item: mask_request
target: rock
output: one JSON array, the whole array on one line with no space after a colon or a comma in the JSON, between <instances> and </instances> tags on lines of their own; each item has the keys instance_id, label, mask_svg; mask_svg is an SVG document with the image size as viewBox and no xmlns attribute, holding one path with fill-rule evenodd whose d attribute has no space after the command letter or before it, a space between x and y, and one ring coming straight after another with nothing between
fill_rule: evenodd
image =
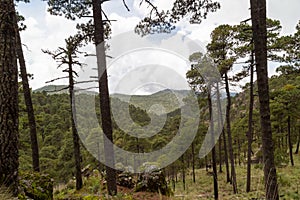
<instances>
[{"instance_id":1,"label":"rock","mask_svg":"<svg viewBox=\"0 0 300 200\"><path fill-rule=\"evenodd\" d=\"M122 173L118 175L117 183L120 187L121 186L128 188L134 188L134 184L135 186L133 179L132 174L127 172L128 173Z\"/></svg>"},{"instance_id":2,"label":"rock","mask_svg":"<svg viewBox=\"0 0 300 200\"><path fill-rule=\"evenodd\" d=\"M155 168L157 169L152 169L152 171L146 171L140 175L139 179L138 180L135 191L137 192L141 191L154 192L160 193L163 195L170 196L172 195L172 191L171 190L168 186L165 175L161 169L159 169Z\"/></svg>"},{"instance_id":3,"label":"rock","mask_svg":"<svg viewBox=\"0 0 300 200\"><path fill-rule=\"evenodd\" d=\"M19 175L19 183L20 191L21 191L18 197L23 200L30 198L30 199L39 200L52 200L53 198L53 179L51 179L49 175L37 173L38 172L20 172Z\"/></svg>"}]
</instances>

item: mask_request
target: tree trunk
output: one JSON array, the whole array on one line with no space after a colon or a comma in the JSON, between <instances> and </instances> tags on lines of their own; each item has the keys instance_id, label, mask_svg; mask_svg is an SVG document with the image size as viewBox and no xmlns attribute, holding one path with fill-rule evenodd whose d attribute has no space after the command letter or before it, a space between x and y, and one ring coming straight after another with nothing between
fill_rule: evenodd
<instances>
[{"instance_id":1,"label":"tree trunk","mask_svg":"<svg viewBox=\"0 0 300 200\"><path fill-rule=\"evenodd\" d=\"M231 179L233 187L233 191L235 195L238 191L237 190L236 176L234 160L233 147L231 133L231 124L230 117L231 99L229 87L229 82L227 73L225 73L225 79L226 89L227 99L226 116L227 131L228 137L229 148L229 152L231 167Z\"/></svg>"},{"instance_id":2,"label":"tree trunk","mask_svg":"<svg viewBox=\"0 0 300 200\"><path fill-rule=\"evenodd\" d=\"M238 162L239 166L241 166L241 157L240 159L241 153L241 149L240 140L239 137L237 141L238 145L238 154L237 152Z\"/></svg>"},{"instance_id":3,"label":"tree trunk","mask_svg":"<svg viewBox=\"0 0 300 200\"><path fill-rule=\"evenodd\" d=\"M221 123L223 122L223 115L221 106L220 91L219 85L217 82L217 102L218 106L219 124L220 128L222 128L222 134L221 136L223 140L224 148L224 157L226 169L226 177L227 183L231 182L230 175L229 166L228 155L227 148L226 135L224 129L224 128Z\"/></svg>"},{"instance_id":4,"label":"tree trunk","mask_svg":"<svg viewBox=\"0 0 300 200\"><path fill-rule=\"evenodd\" d=\"M195 183L195 153L194 146L194 142L192 142L192 171L193 183Z\"/></svg>"},{"instance_id":5,"label":"tree trunk","mask_svg":"<svg viewBox=\"0 0 300 200\"><path fill-rule=\"evenodd\" d=\"M288 127L288 137L289 153L290 157L291 165L294 166L293 153L292 148L293 150L293 147L291 139L291 118L289 114L287 121Z\"/></svg>"},{"instance_id":6,"label":"tree trunk","mask_svg":"<svg viewBox=\"0 0 300 200\"><path fill-rule=\"evenodd\" d=\"M108 190L109 195L116 195L117 193L116 177L116 173L114 168L111 167L115 165L114 156L113 141L112 124L109 94L108 87L108 82L106 64L105 50L104 41L104 29L103 25L102 14L101 1L97 0L92 0L93 10L93 14L95 30L95 40L97 60L98 68L99 84L100 106L102 123L102 127L104 134L104 145L106 168L106 175Z\"/></svg>"},{"instance_id":7,"label":"tree trunk","mask_svg":"<svg viewBox=\"0 0 300 200\"><path fill-rule=\"evenodd\" d=\"M72 59L72 55L69 55L69 80L69 92L71 115L71 119L73 142L74 150L75 166L76 172L75 170L76 176L75 174L76 180L76 190L80 190L82 188L83 184L82 180L81 167L81 161L80 146L80 142L78 134L76 127L76 111L74 93L74 83L73 76Z\"/></svg>"},{"instance_id":8,"label":"tree trunk","mask_svg":"<svg viewBox=\"0 0 300 200\"><path fill-rule=\"evenodd\" d=\"M220 99L219 89L219 85L217 82L217 93L218 109L218 131L221 131L221 128L223 128L221 124L222 123L221 118L220 114L221 116ZM217 143L219 143L219 148L218 146L219 150L219 172L221 173L223 172L222 167L222 145L221 140Z\"/></svg>"},{"instance_id":9,"label":"tree trunk","mask_svg":"<svg viewBox=\"0 0 300 200\"><path fill-rule=\"evenodd\" d=\"M176 183L177 181L177 170L175 173L175 167L173 162L172 167L172 184L173 190L175 193L176 186L174 178L175 180L175 175L176 177ZM176 176L175 174L176 172Z\"/></svg>"},{"instance_id":10,"label":"tree trunk","mask_svg":"<svg viewBox=\"0 0 300 200\"><path fill-rule=\"evenodd\" d=\"M216 158L215 145L212 149L212 160L213 176L214 194L214 199L218 200L218 184L217 179L218 181L217 174L217 169ZM210 129L211 139L211 143L214 143L215 140L214 135L214 121L212 109L211 95L210 92L211 92L209 87L208 92L208 102L209 106L210 122Z\"/></svg>"},{"instance_id":11,"label":"tree trunk","mask_svg":"<svg viewBox=\"0 0 300 200\"><path fill-rule=\"evenodd\" d=\"M40 171L39 164L39 150L38 146L37 133L36 124L33 106L32 103L31 93L30 89L29 84L26 67L22 46L20 34L18 28L17 22L15 22L16 24L16 50L19 63L22 81L23 90L25 103L27 112L30 131L31 144L32 156L32 162L33 170L38 172Z\"/></svg>"},{"instance_id":12,"label":"tree trunk","mask_svg":"<svg viewBox=\"0 0 300 200\"><path fill-rule=\"evenodd\" d=\"M18 165L19 167L18 154L18 74L16 52L15 45L16 47L16 35L14 22L16 18L16 15L14 7L14 2L11 0L1 0L0 3L0 75L0 186L5 186L10 187L14 195L17 196L18 192Z\"/></svg>"},{"instance_id":13,"label":"tree trunk","mask_svg":"<svg viewBox=\"0 0 300 200\"><path fill-rule=\"evenodd\" d=\"M254 99L253 88L254 70L254 53L252 50L251 55L250 74L250 96L249 109L248 126L248 130L247 135L248 143L247 162L247 175L246 192L250 192L251 188L251 161L252 149L253 131L253 125L252 127L253 121L253 111Z\"/></svg>"},{"instance_id":14,"label":"tree trunk","mask_svg":"<svg viewBox=\"0 0 300 200\"><path fill-rule=\"evenodd\" d=\"M295 154L298 154L299 150L300 142L300 128L297 130L299 131L298 136L298 140L296 149Z\"/></svg>"},{"instance_id":15,"label":"tree trunk","mask_svg":"<svg viewBox=\"0 0 300 200\"><path fill-rule=\"evenodd\" d=\"M183 189L185 192L186 189L186 185L185 174L185 170L184 157L184 153L181 157L182 167L182 177Z\"/></svg>"},{"instance_id":16,"label":"tree trunk","mask_svg":"<svg viewBox=\"0 0 300 200\"><path fill-rule=\"evenodd\" d=\"M219 172L222 173L223 172L222 167L222 148L221 139L219 142L219 147L218 145L219 151Z\"/></svg>"},{"instance_id":17,"label":"tree trunk","mask_svg":"<svg viewBox=\"0 0 300 200\"><path fill-rule=\"evenodd\" d=\"M208 173L208 165L207 156L205 156L205 164L206 170Z\"/></svg>"},{"instance_id":18,"label":"tree trunk","mask_svg":"<svg viewBox=\"0 0 300 200\"><path fill-rule=\"evenodd\" d=\"M261 126L262 134L262 145L264 165L264 175L266 194L266 200L278 200L279 198L277 180L276 169L274 161L274 149L272 137L271 123L270 118L269 95L268 73L267 64L267 43L266 20L266 0L250 0L251 6L251 15L252 21L253 35L255 50L256 67L257 75L258 94L259 94Z\"/></svg>"}]
</instances>

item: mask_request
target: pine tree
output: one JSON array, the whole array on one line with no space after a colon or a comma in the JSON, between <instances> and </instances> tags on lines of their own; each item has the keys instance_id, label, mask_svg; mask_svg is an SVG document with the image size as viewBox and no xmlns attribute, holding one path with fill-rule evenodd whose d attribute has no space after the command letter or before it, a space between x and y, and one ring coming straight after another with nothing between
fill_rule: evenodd
<instances>
[{"instance_id":1,"label":"pine tree","mask_svg":"<svg viewBox=\"0 0 300 200\"><path fill-rule=\"evenodd\" d=\"M274 161L274 148L272 136L271 123L270 117L269 96L269 91L267 61L267 39L266 16L266 0L250 0L251 8L251 14L255 55L258 91L260 106L260 117L262 133L262 148L264 164L264 177L266 193L266 199L271 200L278 200L279 198L278 190L276 169Z\"/></svg>"},{"instance_id":2,"label":"pine tree","mask_svg":"<svg viewBox=\"0 0 300 200\"><path fill-rule=\"evenodd\" d=\"M18 159L18 87L18 74L16 54L16 33L14 21L16 21L16 15L13 0L1 0L0 3L0 75L0 185L10 186L15 196L18 192L18 168L19 164Z\"/></svg>"},{"instance_id":3,"label":"pine tree","mask_svg":"<svg viewBox=\"0 0 300 200\"><path fill-rule=\"evenodd\" d=\"M37 136L37 131L35 117L34 111L32 103L31 92L29 85L28 77L25 60L23 52L21 39L20 34L20 29L16 23L16 49L17 57L19 62L21 78L22 78L22 84L23 88L24 96L27 112L30 131L31 142L32 158L32 162L33 170L38 172L39 170L40 172L39 163L39 150Z\"/></svg>"},{"instance_id":4,"label":"pine tree","mask_svg":"<svg viewBox=\"0 0 300 200\"><path fill-rule=\"evenodd\" d=\"M74 86L74 78L77 74L73 68L76 64L81 67L84 65L78 61L78 53L80 53L78 50L81 46L83 39L81 35L72 36L65 40L66 44L65 48L60 47L57 51L53 52L49 51L42 51L52 56L52 58L59 62L59 68L63 65L67 65L67 68L62 71L68 73L69 84L67 88L62 89L69 89L69 96L71 127L73 142L74 151L76 182L76 189L79 190L82 188L83 184L81 172L81 160L80 145L80 141L76 126L76 111L74 93L75 95ZM61 78L59 78L58 78L51 81L57 80ZM64 78L66 77L61 77Z\"/></svg>"}]
</instances>

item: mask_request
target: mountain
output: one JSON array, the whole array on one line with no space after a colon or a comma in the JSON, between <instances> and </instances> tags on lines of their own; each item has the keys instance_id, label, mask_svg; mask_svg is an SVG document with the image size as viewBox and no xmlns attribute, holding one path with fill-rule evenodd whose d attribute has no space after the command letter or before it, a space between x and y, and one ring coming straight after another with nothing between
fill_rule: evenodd
<instances>
[{"instance_id":1,"label":"mountain","mask_svg":"<svg viewBox=\"0 0 300 200\"><path fill-rule=\"evenodd\" d=\"M45 86L44 86L33 91L34 92L46 92L53 93L51 92L56 93L67 93L68 91L67 89L63 89L69 87L66 85L47 85Z\"/></svg>"},{"instance_id":2,"label":"mountain","mask_svg":"<svg viewBox=\"0 0 300 200\"><path fill-rule=\"evenodd\" d=\"M113 98L117 98L122 101L133 105L142 109L159 115L169 113L174 111L180 108L184 105L183 99L188 96L191 91L189 90L173 90L167 89L148 95L136 95L118 94L118 93L109 95ZM33 91L34 92L45 92L49 94L59 94L68 93L67 85L47 85ZM97 94L97 92L83 90L78 87L74 88L81 93L93 95Z\"/></svg>"},{"instance_id":3,"label":"mountain","mask_svg":"<svg viewBox=\"0 0 300 200\"><path fill-rule=\"evenodd\" d=\"M68 85L47 85L32 91L36 93L39 92L45 92L51 94L59 94L68 93ZM74 89L78 95L78 93L81 93L93 95L97 94L97 92L82 90L81 88L77 87L75 87Z\"/></svg>"},{"instance_id":4,"label":"mountain","mask_svg":"<svg viewBox=\"0 0 300 200\"><path fill-rule=\"evenodd\" d=\"M159 115L169 113L176 110L180 108L184 105L183 99L188 96L191 91L187 90L173 90L167 89L155 93L150 95L136 95L116 94L112 94L111 97L120 99L120 100L131 104L135 106L145 110L149 110L150 108L150 111Z\"/></svg>"}]
</instances>

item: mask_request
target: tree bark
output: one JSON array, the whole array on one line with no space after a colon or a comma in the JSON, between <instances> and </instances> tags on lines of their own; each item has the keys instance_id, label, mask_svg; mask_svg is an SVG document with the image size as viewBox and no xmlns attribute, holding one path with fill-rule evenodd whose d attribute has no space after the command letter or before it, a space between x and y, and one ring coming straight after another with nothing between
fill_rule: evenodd
<instances>
[{"instance_id":1,"label":"tree bark","mask_svg":"<svg viewBox=\"0 0 300 200\"><path fill-rule=\"evenodd\" d=\"M298 154L299 150L300 142L300 128L297 130L299 131L298 136L298 140L296 149L295 154Z\"/></svg>"},{"instance_id":2,"label":"tree bark","mask_svg":"<svg viewBox=\"0 0 300 200\"><path fill-rule=\"evenodd\" d=\"M254 96L253 92L254 66L254 53L252 50L251 54L250 73L250 97L249 107L248 126L248 130L247 135L248 143L247 162L247 175L246 192L250 192L251 188L251 161L252 149L253 131L253 125L252 127L253 121L253 114Z\"/></svg>"},{"instance_id":3,"label":"tree bark","mask_svg":"<svg viewBox=\"0 0 300 200\"><path fill-rule=\"evenodd\" d=\"M92 0L93 10L93 15L95 30L95 40L97 59L98 68L99 84L100 106L102 123L102 127L104 134L104 141L105 161L107 165L106 168L106 175L108 190L109 195L116 195L117 193L116 177L116 173L115 169L110 167L115 165L114 156L113 141L112 124L109 94L107 73L106 64L105 50L104 41L104 29L103 25L102 14L101 1L97 0Z\"/></svg>"},{"instance_id":4,"label":"tree bark","mask_svg":"<svg viewBox=\"0 0 300 200\"><path fill-rule=\"evenodd\" d=\"M240 157L241 153L241 143L240 145L241 142L239 138L237 139L238 147L238 154L237 152L238 162L239 166L241 166L241 157L240 159L241 155Z\"/></svg>"},{"instance_id":5,"label":"tree bark","mask_svg":"<svg viewBox=\"0 0 300 200\"><path fill-rule=\"evenodd\" d=\"M208 165L207 156L205 156L205 164L206 170L208 173Z\"/></svg>"},{"instance_id":6,"label":"tree bark","mask_svg":"<svg viewBox=\"0 0 300 200\"><path fill-rule=\"evenodd\" d=\"M182 177L183 189L185 192L186 188L186 184L185 175L186 177L185 170L185 166L184 162L185 164L184 159L184 153L181 157L182 167Z\"/></svg>"},{"instance_id":7,"label":"tree bark","mask_svg":"<svg viewBox=\"0 0 300 200\"><path fill-rule=\"evenodd\" d=\"M18 192L18 165L19 167L18 154L18 74L16 52L16 35L14 23L13 23L16 17L14 6L14 2L11 0L1 0L0 3L0 75L0 184L11 188L14 195L17 196Z\"/></svg>"},{"instance_id":8,"label":"tree bark","mask_svg":"<svg viewBox=\"0 0 300 200\"><path fill-rule=\"evenodd\" d=\"M194 142L192 142L192 171L193 183L195 183L195 178L196 180L195 175L195 153L194 146Z\"/></svg>"},{"instance_id":9,"label":"tree bark","mask_svg":"<svg viewBox=\"0 0 300 200\"><path fill-rule=\"evenodd\" d=\"M218 181L217 174L217 169L216 158L215 145L212 149L212 160L213 176L214 194L214 199L217 200L218 198L218 184L217 179ZM208 92L208 102L209 106L210 122L210 127L211 141L213 144L215 140L214 135L214 118L212 109L211 94L210 95L211 90L209 87Z\"/></svg>"},{"instance_id":10,"label":"tree bark","mask_svg":"<svg viewBox=\"0 0 300 200\"><path fill-rule=\"evenodd\" d=\"M234 159L233 148L231 133L231 124L230 117L231 99L229 87L229 82L227 73L225 73L225 80L227 99L226 116L227 131L229 147L229 154L231 166L231 180L234 194L238 193L237 189L236 176Z\"/></svg>"},{"instance_id":11,"label":"tree bark","mask_svg":"<svg viewBox=\"0 0 300 200\"><path fill-rule=\"evenodd\" d=\"M20 34L18 28L17 22L15 20L16 30L16 50L21 74L23 90L25 103L27 112L29 125L31 142L32 158L32 162L33 170L38 172L40 171L39 164L39 147L37 137L37 133L35 117L34 112L29 84L27 73L25 60L22 48L22 46Z\"/></svg>"},{"instance_id":12,"label":"tree bark","mask_svg":"<svg viewBox=\"0 0 300 200\"><path fill-rule=\"evenodd\" d=\"M83 184L81 170L81 162L80 143L79 136L76 127L76 111L74 93L74 84L72 63L72 55L68 55L69 57L69 70L68 68L69 76L69 97L70 101L71 117L71 125L73 140L74 152L75 164L76 190L80 190L82 188Z\"/></svg>"},{"instance_id":13,"label":"tree bark","mask_svg":"<svg viewBox=\"0 0 300 200\"><path fill-rule=\"evenodd\" d=\"M221 139L219 142L219 147L218 145L219 153L218 151L219 155L219 172L222 173L223 172L222 165L222 148ZM220 138L222 137L221 135Z\"/></svg>"},{"instance_id":14,"label":"tree bark","mask_svg":"<svg viewBox=\"0 0 300 200\"><path fill-rule=\"evenodd\" d=\"M278 200L279 198L277 180L276 169L274 161L274 149L272 137L271 123L270 118L269 95L268 73L267 64L267 42L266 19L266 0L250 0L251 6L251 15L252 21L253 35L255 50L256 65L258 90L260 106L260 118L262 134L262 143L264 166L264 177L266 193L266 200Z\"/></svg>"},{"instance_id":15,"label":"tree bark","mask_svg":"<svg viewBox=\"0 0 300 200\"><path fill-rule=\"evenodd\" d=\"M227 148L226 135L224 129L224 128L221 123L223 122L223 115L221 106L220 91L219 85L217 82L217 102L218 106L219 124L220 128L222 128L222 134L221 136L223 140L224 148L224 157L226 169L226 177L227 183L231 182L230 175L229 166L228 155Z\"/></svg>"},{"instance_id":16,"label":"tree bark","mask_svg":"<svg viewBox=\"0 0 300 200\"><path fill-rule=\"evenodd\" d=\"M288 127L288 137L289 153L290 157L291 165L294 166L293 153L292 148L293 150L293 147L291 139L291 118L289 114L287 121Z\"/></svg>"}]
</instances>

